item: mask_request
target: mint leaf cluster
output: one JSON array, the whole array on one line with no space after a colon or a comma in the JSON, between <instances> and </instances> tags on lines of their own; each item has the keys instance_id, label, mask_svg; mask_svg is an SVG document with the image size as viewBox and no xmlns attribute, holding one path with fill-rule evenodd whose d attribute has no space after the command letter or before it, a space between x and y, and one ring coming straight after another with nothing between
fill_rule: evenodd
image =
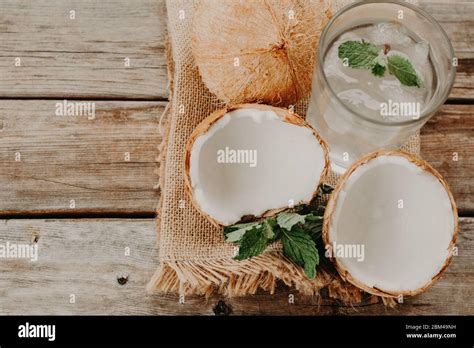
<instances>
[{"instance_id":1,"label":"mint leaf cluster","mask_svg":"<svg viewBox=\"0 0 474 348\"><path fill-rule=\"evenodd\" d=\"M323 218L325 207L316 203L316 199L311 205L295 207L294 211L285 211L280 213L275 216L259 221L254 222L237 224L224 228L224 234L226 241L238 245L239 249L238 253L235 257L236 260L245 260L256 256L262 253L270 243L280 240L283 246L283 252L290 260L304 269L305 273L310 279L314 279L316 275L316 268L319 263L319 254L316 245L316 241L321 237ZM319 192L321 194L328 194L332 192L333 188L328 185L321 185Z\"/></svg>"},{"instance_id":2,"label":"mint leaf cluster","mask_svg":"<svg viewBox=\"0 0 474 348\"><path fill-rule=\"evenodd\" d=\"M394 76L405 86L415 86L419 88L423 87L423 82L416 72L411 62L407 59L399 55L388 55L390 45L385 45L385 48L380 48L376 45L362 40L360 41L347 41L341 44L338 48L338 56L349 67L357 69L366 69L371 70L372 74L379 77L383 77L387 69L390 74Z\"/></svg>"}]
</instances>

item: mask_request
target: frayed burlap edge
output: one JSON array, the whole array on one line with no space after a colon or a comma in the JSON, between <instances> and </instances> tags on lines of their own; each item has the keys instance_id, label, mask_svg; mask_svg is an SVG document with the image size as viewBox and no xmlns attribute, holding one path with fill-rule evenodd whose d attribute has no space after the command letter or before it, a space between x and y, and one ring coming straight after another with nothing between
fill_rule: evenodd
<instances>
[{"instance_id":1,"label":"frayed burlap edge","mask_svg":"<svg viewBox=\"0 0 474 348\"><path fill-rule=\"evenodd\" d=\"M172 98L174 87L174 61L172 57L172 51L171 42L168 36L165 37L165 52L167 61L168 89L169 93L168 102L159 119L158 129L161 136L161 140L157 147L158 153L156 160L159 166L157 170L158 178L158 182L155 188L160 190L160 198L157 206L155 223L156 225L157 241L159 241L160 235L160 214L163 201L162 196L163 188L165 184L165 171L166 165L165 160L167 148L170 126L169 118L172 112Z\"/></svg>"},{"instance_id":2,"label":"frayed burlap edge","mask_svg":"<svg viewBox=\"0 0 474 348\"><path fill-rule=\"evenodd\" d=\"M304 295L311 296L319 296L322 289L327 289L329 298L339 300L346 304L353 305L363 301L367 294L349 283L344 281L335 273L320 267L315 279L311 280L305 274L302 268L296 265L285 257L280 250L271 250L249 260L241 261L225 258L212 260L174 261L161 261L158 267L147 286L147 292L152 293L177 293L181 295L199 295L207 298L216 293L229 297L239 297L255 294L259 288L273 295L279 281ZM157 158L159 178L157 186L161 191L165 184L165 160L168 144L168 139L170 128L169 118L173 111L174 69L175 64L172 55L171 42L168 37L165 43L168 71L168 77L169 101L160 118L159 130L162 138L158 148L158 154ZM163 201L160 194L156 218L156 225L157 241L160 237L160 213ZM381 298L385 306L394 307L396 303L392 298ZM370 294L368 298L377 298Z\"/></svg>"},{"instance_id":3,"label":"frayed burlap edge","mask_svg":"<svg viewBox=\"0 0 474 348\"><path fill-rule=\"evenodd\" d=\"M227 297L238 297L255 294L259 288L274 294L278 280L288 286L295 289L304 295L311 296L319 295L321 289L327 288L329 297L350 304L360 303L363 299L363 292L347 283L342 284L339 279L326 272L320 272L314 280L310 280L305 274L301 267L297 266L289 260L279 251L267 251L267 252L244 262L226 259L199 261L187 261L165 262L161 263L151 280L148 286L149 291L166 293L170 292L182 295L198 295L209 297L216 292Z\"/></svg>"}]
</instances>

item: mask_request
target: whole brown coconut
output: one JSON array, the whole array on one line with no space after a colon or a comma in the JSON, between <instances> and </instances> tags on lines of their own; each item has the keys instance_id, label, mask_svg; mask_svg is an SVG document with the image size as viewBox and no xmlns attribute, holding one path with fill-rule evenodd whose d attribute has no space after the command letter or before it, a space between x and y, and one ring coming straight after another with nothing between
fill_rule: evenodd
<instances>
[{"instance_id":1,"label":"whole brown coconut","mask_svg":"<svg viewBox=\"0 0 474 348\"><path fill-rule=\"evenodd\" d=\"M211 92L227 104L258 102L281 106L287 106L295 103L300 99L308 95L311 89L311 81L317 46L321 32L331 17L330 0L256 0L252 1L244 0L200 0L197 6L194 18L192 34L192 46L194 58L204 82Z\"/></svg>"}]
</instances>

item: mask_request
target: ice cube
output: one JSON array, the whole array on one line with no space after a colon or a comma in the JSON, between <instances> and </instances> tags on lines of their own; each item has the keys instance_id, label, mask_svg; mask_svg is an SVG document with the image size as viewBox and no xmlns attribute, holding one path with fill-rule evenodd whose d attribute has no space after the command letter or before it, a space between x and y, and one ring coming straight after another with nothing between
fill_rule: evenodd
<instances>
[{"instance_id":1,"label":"ice cube","mask_svg":"<svg viewBox=\"0 0 474 348\"><path fill-rule=\"evenodd\" d=\"M388 57L395 56L400 56L408 60L411 60L411 57L406 53L396 50L391 50L387 55Z\"/></svg>"},{"instance_id":2,"label":"ice cube","mask_svg":"<svg viewBox=\"0 0 474 348\"><path fill-rule=\"evenodd\" d=\"M391 44L392 45L401 45L403 46L408 45L413 41L408 35L404 27L403 27L397 23L389 23L386 22L373 25L373 27L368 30L369 41L377 45Z\"/></svg>"},{"instance_id":3,"label":"ice cube","mask_svg":"<svg viewBox=\"0 0 474 348\"><path fill-rule=\"evenodd\" d=\"M352 40L359 40L361 39L357 33L348 31L348 32L343 33L336 42L335 45L337 47L344 42Z\"/></svg>"},{"instance_id":4,"label":"ice cube","mask_svg":"<svg viewBox=\"0 0 474 348\"><path fill-rule=\"evenodd\" d=\"M429 63L428 60L429 60L430 46L427 42L422 41L409 46L406 49L406 53L410 60L417 70Z\"/></svg>"},{"instance_id":5,"label":"ice cube","mask_svg":"<svg viewBox=\"0 0 474 348\"><path fill-rule=\"evenodd\" d=\"M432 75L431 64L429 61L430 49L430 45L424 41L420 41L406 48L406 52L409 58L408 58L412 63L415 70L417 74L423 82L424 88L430 90L433 82Z\"/></svg>"},{"instance_id":6,"label":"ice cube","mask_svg":"<svg viewBox=\"0 0 474 348\"><path fill-rule=\"evenodd\" d=\"M387 80L383 80L379 87L383 95L390 96L388 99L393 100L391 101L399 103L406 102L423 102L423 97L419 95L419 89L415 89L405 88L397 79Z\"/></svg>"},{"instance_id":7,"label":"ice cube","mask_svg":"<svg viewBox=\"0 0 474 348\"><path fill-rule=\"evenodd\" d=\"M349 70L345 68L342 61L338 56L338 52L339 42L341 43L345 41L339 40L329 51L326 56L324 63L324 71L326 76L333 79L334 81L338 80L342 83L357 83L358 80L350 76L343 71L349 72Z\"/></svg>"},{"instance_id":8,"label":"ice cube","mask_svg":"<svg viewBox=\"0 0 474 348\"><path fill-rule=\"evenodd\" d=\"M338 97L342 100L351 105L358 107L365 106L365 108L376 111L380 111L380 102L375 99L361 89L350 89L345 91L338 93Z\"/></svg>"}]
</instances>

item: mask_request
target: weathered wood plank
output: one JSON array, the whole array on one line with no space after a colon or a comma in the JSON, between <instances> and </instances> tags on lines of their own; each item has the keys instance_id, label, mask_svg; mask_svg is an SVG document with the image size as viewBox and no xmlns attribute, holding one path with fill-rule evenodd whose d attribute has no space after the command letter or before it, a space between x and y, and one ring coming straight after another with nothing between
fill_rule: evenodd
<instances>
[{"instance_id":1,"label":"weathered wood plank","mask_svg":"<svg viewBox=\"0 0 474 348\"><path fill-rule=\"evenodd\" d=\"M145 286L158 264L153 220L90 219L74 220L0 220L0 243L32 243L36 238L38 247L38 259L35 263L25 259L0 259L0 314L121 314L136 315L156 314L167 315L212 314L218 301L223 299L234 314L246 315L255 314L289 315L368 314L376 315L395 314L403 315L422 314L474 314L472 298L474 294L474 218L462 218L460 222L459 255L455 257L444 276L435 286L419 296L405 299L405 303L394 309L385 308L382 304L367 302L355 307L343 306L333 300L302 297L293 291L281 286L274 296L262 293L244 298L230 300L214 297L207 300L200 297L187 297L184 304L179 304L177 295L146 295ZM292 292L295 296L295 304L289 304L287 296ZM118 278L129 276L124 285L118 283ZM75 294L75 304L70 303L70 294ZM130 248L130 256L125 255L126 247Z\"/></svg>"},{"instance_id":2,"label":"weathered wood plank","mask_svg":"<svg viewBox=\"0 0 474 348\"><path fill-rule=\"evenodd\" d=\"M154 99L167 98L167 78L164 46L166 27L164 1L146 0L111 0L98 2L89 0L82 1L70 0L0 0L0 96L13 98L22 97L49 97L58 98L69 97L92 98L131 98ZM16 58L21 58L21 66L15 66ZM130 59L130 67L125 66L125 58ZM75 19L71 19L71 11L75 11Z\"/></svg>"},{"instance_id":3,"label":"weathered wood plank","mask_svg":"<svg viewBox=\"0 0 474 348\"><path fill-rule=\"evenodd\" d=\"M474 68L474 47L472 43L474 40L474 2L461 0L423 0L419 2L421 7L434 17L441 25L451 39L456 55L459 60L456 79L450 98L470 99L474 99L474 80L473 76Z\"/></svg>"},{"instance_id":4,"label":"weathered wood plank","mask_svg":"<svg viewBox=\"0 0 474 348\"><path fill-rule=\"evenodd\" d=\"M114 314L149 313L153 310L146 301L143 287L157 262L155 256L155 234L152 220L3 220L0 224L1 243L29 243L36 238L38 246L38 262L22 259L0 259L0 310L2 314L12 313L51 314L84 314L89 313ZM123 286L118 283L117 278L129 275L128 282ZM70 303L70 294L75 295L75 304ZM125 255L126 247L130 248L130 256Z\"/></svg>"},{"instance_id":5,"label":"weathered wood plank","mask_svg":"<svg viewBox=\"0 0 474 348\"><path fill-rule=\"evenodd\" d=\"M16 101L0 100L0 188L0 215L103 213L137 213L152 214L155 210L159 195L153 187L157 182L156 166L157 146L160 140L158 132L158 118L166 104L159 102L108 102L96 101L96 118L90 121L84 116L55 116L55 104L62 101L49 100L45 101L31 100ZM449 181L461 214L474 212L474 202L472 198L474 191L474 105L445 105L435 117L422 130L422 156L435 166ZM76 209L69 209L70 199L76 200ZM125 152L130 152L130 162L125 161ZM15 156L19 152L22 160L16 163ZM453 153L457 153L459 161L453 161Z\"/></svg>"},{"instance_id":6,"label":"weathered wood plank","mask_svg":"<svg viewBox=\"0 0 474 348\"><path fill-rule=\"evenodd\" d=\"M160 140L158 129L158 120L165 106L164 102L111 102L95 101L95 119L90 119L86 116L55 116L56 104L64 101L46 100L0 100L0 215L59 213L69 214L86 213L153 213L159 197L155 186L158 180L156 169L157 146ZM71 200L75 200L75 208L71 208Z\"/></svg>"},{"instance_id":7,"label":"weathered wood plank","mask_svg":"<svg viewBox=\"0 0 474 348\"><path fill-rule=\"evenodd\" d=\"M164 40L166 28L165 0L110 0L97 5L96 1L54 0L0 0L1 15L0 20L0 96L12 98L22 97L83 98L117 98L166 99L168 95ZM451 98L474 98L474 80L472 74L474 67L474 49L472 45L474 29L474 3L470 2L444 0L435 2L426 0L419 3L439 21L450 37L460 60L457 79ZM69 19L71 9L76 11L76 20ZM123 60L130 57L131 67L125 67ZM21 67L15 67L15 58L21 58Z\"/></svg>"},{"instance_id":8,"label":"weathered wood plank","mask_svg":"<svg viewBox=\"0 0 474 348\"><path fill-rule=\"evenodd\" d=\"M422 129L421 136L421 155L439 171L447 180L450 186L459 209L460 215L474 213L474 105L445 105L441 109Z\"/></svg>"}]
</instances>

